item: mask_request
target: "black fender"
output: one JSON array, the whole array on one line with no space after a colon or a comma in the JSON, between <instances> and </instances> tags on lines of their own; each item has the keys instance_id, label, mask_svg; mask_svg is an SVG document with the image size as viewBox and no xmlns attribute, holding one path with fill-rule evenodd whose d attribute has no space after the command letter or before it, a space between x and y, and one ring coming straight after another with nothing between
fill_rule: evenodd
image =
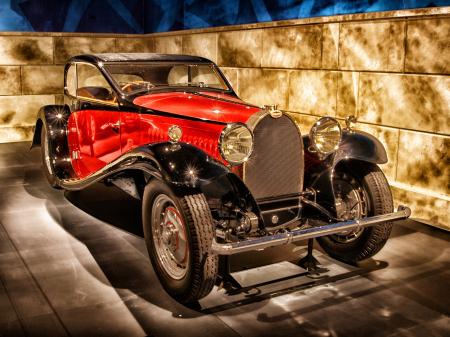
<instances>
[{"instance_id":1,"label":"black fender","mask_svg":"<svg viewBox=\"0 0 450 337\"><path fill-rule=\"evenodd\" d=\"M334 154L330 155L322 160L318 160L317 154L307 154L315 159L316 165L310 165L305 172L305 187L313 189L316 193L316 201L323 206L335 214L335 197L333 185L333 174L339 163L355 160L361 162L365 162L375 164L383 164L388 162L386 151L382 143L375 137L365 132L356 130L343 130L342 139L338 149ZM309 138L304 138L305 148L309 148Z\"/></svg>"},{"instance_id":2,"label":"black fender","mask_svg":"<svg viewBox=\"0 0 450 337\"><path fill-rule=\"evenodd\" d=\"M70 110L67 106L61 105L47 105L42 107L41 107L37 115L34 133L31 146L33 148L41 145L41 132L43 127L47 135L49 142L49 152L55 175L60 179L70 178L74 176L74 173L70 161L70 156L67 138L67 124L70 114Z\"/></svg>"},{"instance_id":3,"label":"black fender","mask_svg":"<svg viewBox=\"0 0 450 337\"><path fill-rule=\"evenodd\" d=\"M160 179L170 186L174 193L179 196L201 193L205 194L209 204L213 206L219 203L219 207L228 202L244 211L251 210L259 215L257 204L250 192L240 178L227 167L210 156L202 150L190 144L181 142L173 143L171 141L140 146L124 154L98 171L85 178L79 179L59 179L58 184L63 188L69 190L81 190L96 182L106 179L113 179L128 173L143 172L147 180L153 178Z\"/></svg>"}]
</instances>

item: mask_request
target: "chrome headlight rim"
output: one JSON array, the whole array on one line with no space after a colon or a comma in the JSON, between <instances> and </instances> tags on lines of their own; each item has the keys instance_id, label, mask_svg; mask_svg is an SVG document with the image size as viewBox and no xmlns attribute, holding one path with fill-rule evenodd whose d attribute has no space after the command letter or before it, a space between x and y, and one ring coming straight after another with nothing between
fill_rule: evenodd
<instances>
[{"instance_id":1,"label":"chrome headlight rim","mask_svg":"<svg viewBox=\"0 0 450 337\"><path fill-rule=\"evenodd\" d=\"M221 132L219 139L219 143L218 145L219 151L223 159L231 165L234 166L240 165L246 162L252 154L254 149L254 135L251 129L245 124L240 122L235 122L237 123L229 123ZM240 127L244 127L248 131L251 136L251 147L249 152L242 160L238 161L230 160L224 152L223 150L223 146L226 135L233 130Z\"/></svg>"},{"instance_id":2,"label":"chrome headlight rim","mask_svg":"<svg viewBox=\"0 0 450 337\"><path fill-rule=\"evenodd\" d=\"M333 153L337 151L341 142L342 138L342 128L339 122L336 118L327 116L325 116L316 121L310 130L309 134L310 144L314 150L316 152L324 156L326 156ZM316 136L318 129L327 121L332 121L338 127L339 133L339 139L335 146L329 151L324 151L318 147L316 142L315 139L315 134Z\"/></svg>"}]
</instances>

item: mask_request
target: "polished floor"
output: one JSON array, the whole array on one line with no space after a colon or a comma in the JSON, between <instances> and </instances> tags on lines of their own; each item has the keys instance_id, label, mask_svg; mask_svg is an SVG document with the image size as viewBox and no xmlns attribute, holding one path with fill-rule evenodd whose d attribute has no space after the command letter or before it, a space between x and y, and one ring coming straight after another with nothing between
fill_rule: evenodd
<instances>
[{"instance_id":1,"label":"polished floor","mask_svg":"<svg viewBox=\"0 0 450 337\"><path fill-rule=\"evenodd\" d=\"M387 245L375 258L355 267L339 263L323 255L318 249L315 253L327 271L316 278L309 277L295 262L306 252L303 246L291 245L233 257L232 268L242 288L231 291L216 288L194 308L186 308L170 298L161 287L149 263L142 235L139 203L114 188L98 184L84 191L67 193L49 188L41 172L39 149L28 151L28 143L0 144L0 336L197 336L346 336L450 336L450 234L412 221L403 222L396 227Z\"/></svg>"}]
</instances>

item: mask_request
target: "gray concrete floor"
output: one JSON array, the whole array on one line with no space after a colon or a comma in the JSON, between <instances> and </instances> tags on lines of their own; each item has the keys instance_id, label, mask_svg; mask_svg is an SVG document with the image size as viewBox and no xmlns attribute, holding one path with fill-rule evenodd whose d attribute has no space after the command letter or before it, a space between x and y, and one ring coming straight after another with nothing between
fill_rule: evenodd
<instances>
[{"instance_id":1,"label":"gray concrete floor","mask_svg":"<svg viewBox=\"0 0 450 337\"><path fill-rule=\"evenodd\" d=\"M149 262L142 235L139 203L114 188L98 184L84 191L67 193L49 188L41 172L39 149L28 151L28 143L0 144L0 336L283 336L450 336L450 254L449 233L410 221L397 225L387 245L376 257L356 267L345 265L331 259L318 250L314 253L328 270L319 278L310 278L294 263L306 252L303 246L291 245L233 257L233 269L243 288L232 293L217 288L194 309L186 308L170 298L161 287Z\"/></svg>"}]
</instances>

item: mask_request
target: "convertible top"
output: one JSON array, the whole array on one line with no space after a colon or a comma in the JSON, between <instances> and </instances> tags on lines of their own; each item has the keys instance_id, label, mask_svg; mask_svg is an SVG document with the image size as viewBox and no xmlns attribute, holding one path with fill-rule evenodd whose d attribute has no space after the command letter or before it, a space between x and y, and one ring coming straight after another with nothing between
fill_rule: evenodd
<instances>
[{"instance_id":1,"label":"convertible top","mask_svg":"<svg viewBox=\"0 0 450 337\"><path fill-rule=\"evenodd\" d=\"M100 53L98 54L85 54L72 57L69 61L84 61L92 63L105 62L139 62L166 61L182 62L209 63L213 62L203 57L191 56L187 55L169 54L147 53Z\"/></svg>"}]
</instances>

